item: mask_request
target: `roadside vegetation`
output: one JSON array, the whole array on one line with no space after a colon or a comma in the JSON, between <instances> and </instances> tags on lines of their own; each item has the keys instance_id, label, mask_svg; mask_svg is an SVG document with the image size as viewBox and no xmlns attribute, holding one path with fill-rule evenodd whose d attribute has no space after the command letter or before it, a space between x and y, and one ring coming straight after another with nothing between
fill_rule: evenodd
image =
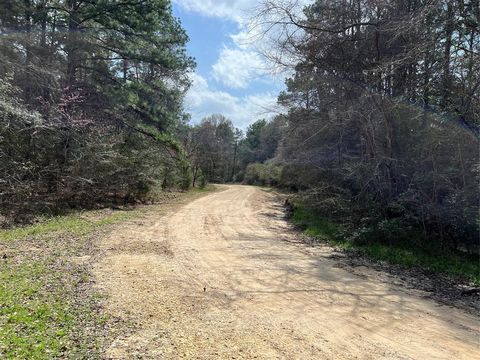
<instances>
[{"instance_id":1,"label":"roadside vegetation","mask_svg":"<svg viewBox=\"0 0 480 360\"><path fill-rule=\"evenodd\" d=\"M19 223L30 224L38 215L54 216L63 214L72 209L98 208L149 201L151 194L171 189L187 189L192 185L189 162L182 144L182 134L189 131L188 117L183 110L183 97L190 84L188 76L196 64L184 51L188 36L172 13L170 1L153 0L120 4L110 1L8 1L2 4L0 15L0 160L0 227Z\"/></svg>"},{"instance_id":2,"label":"roadside vegetation","mask_svg":"<svg viewBox=\"0 0 480 360\"><path fill-rule=\"evenodd\" d=\"M45 219L31 225L0 230L0 357L20 359L48 359L59 358L92 359L100 358L106 336L105 324L107 319L101 313L99 305L103 296L92 288L91 266L99 255L96 242L114 226L141 217L151 211L167 211L169 207L203 195L215 189L211 186L201 189L195 189L188 192L175 192L167 194L158 204L122 210L109 209L77 212L69 215Z\"/></svg>"},{"instance_id":3,"label":"roadside vegetation","mask_svg":"<svg viewBox=\"0 0 480 360\"><path fill-rule=\"evenodd\" d=\"M472 254L460 251L446 250L439 250L434 247L422 246L422 242L418 241L421 234L414 230L396 229L389 229L387 224L381 224L378 228L372 229L363 228L359 230L352 224L344 223L335 223L310 209L296 204L291 221L309 237L316 241L326 243L348 252L363 256L375 261L384 261L410 268L419 268L449 276L457 280L469 282L475 286L480 286L480 264L478 254Z\"/></svg>"},{"instance_id":4,"label":"roadside vegetation","mask_svg":"<svg viewBox=\"0 0 480 360\"><path fill-rule=\"evenodd\" d=\"M98 311L96 299L98 295L91 288L90 265L96 253L95 241L99 234L110 226L139 215L139 211L114 211L102 210L74 214L52 218L33 225L0 231L0 357L24 359L81 358L98 359L102 343L100 333L103 320Z\"/></svg>"}]
</instances>

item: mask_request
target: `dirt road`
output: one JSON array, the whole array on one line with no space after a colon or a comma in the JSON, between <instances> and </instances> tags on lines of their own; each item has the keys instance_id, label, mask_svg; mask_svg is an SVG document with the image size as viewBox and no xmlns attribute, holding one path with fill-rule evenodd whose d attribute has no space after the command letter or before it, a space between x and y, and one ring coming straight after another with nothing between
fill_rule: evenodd
<instances>
[{"instance_id":1,"label":"dirt road","mask_svg":"<svg viewBox=\"0 0 480 360\"><path fill-rule=\"evenodd\" d=\"M338 266L338 262L330 256L334 250L324 247L312 248L299 243L283 218L282 209L268 192L253 187L225 186L222 190L196 200L162 217L152 214L141 221L126 225L113 233L102 245L105 255L95 270L99 288L108 295L104 310L112 316L110 326L114 338L107 351L107 359L179 359L446 359L480 359L479 336L479 319L454 308L443 306L424 298L425 294L381 281L373 270L363 269L352 272Z\"/></svg>"}]
</instances>

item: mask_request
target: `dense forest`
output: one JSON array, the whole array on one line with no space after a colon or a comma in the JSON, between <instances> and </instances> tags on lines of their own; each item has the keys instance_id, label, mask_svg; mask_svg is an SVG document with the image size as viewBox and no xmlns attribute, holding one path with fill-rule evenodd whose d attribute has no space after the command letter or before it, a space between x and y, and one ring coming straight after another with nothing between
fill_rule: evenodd
<instances>
[{"instance_id":1,"label":"dense forest","mask_svg":"<svg viewBox=\"0 0 480 360\"><path fill-rule=\"evenodd\" d=\"M186 116L183 112L183 95L188 86L188 73L195 65L184 49L188 37L172 14L170 1L156 0L127 2L107 1L7 1L2 1L0 17L0 117L0 209L6 220L20 220L27 215L38 212L54 214L67 208L90 207L111 202L129 202L144 198L150 191L175 186L183 188L189 186L190 176L186 157L177 135L178 128L186 125Z\"/></svg>"},{"instance_id":2,"label":"dense forest","mask_svg":"<svg viewBox=\"0 0 480 360\"><path fill-rule=\"evenodd\" d=\"M217 113L192 126L182 104L196 62L186 54L187 35L173 14L169 0L130 2L102 1L3 1L0 17L0 167L0 208L4 224L28 220L37 213L54 214L73 208L94 207L147 200L165 189L186 189L208 183L237 182L275 186L297 193L301 203L322 216L353 225L352 240L361 241L375 237L391 243L409 238L435 247L469 249L477 244L479 231L478 208L480 89L480 8L477 1L320 1L305 7L300 14L294 11L296 1L265 1L257 8L262 36L270 40L268 59L289 72L285 91L278 96L279 107L287 110L271 119L254 121L244 133L223 116Z\"/></svg>"}]
</instances>

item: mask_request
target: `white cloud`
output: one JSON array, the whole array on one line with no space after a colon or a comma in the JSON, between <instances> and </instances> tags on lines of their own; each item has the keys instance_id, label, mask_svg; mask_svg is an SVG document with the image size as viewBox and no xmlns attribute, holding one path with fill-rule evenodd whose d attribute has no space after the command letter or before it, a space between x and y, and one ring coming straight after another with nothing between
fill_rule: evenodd
<instances>
[{"instance_id":1,"label":"white cloud","mask_svg":"<svg viewBox=\"0 0 480 360\"><path fill-rule=\"evenodd\" d=\"M252 0L174 0L175 3L187 10L196 12L204 16L224 18L242 24L245 20L251 11L258 3L258 1Z\"/></svg>"},{"instance_id":2,"label":"white cloud","mask_svg":"<svg viewBox=\"0 0 480 360\"><path fill-rule=\"evenodd\" d=\"M277 104L278 88L279 80L284 77L274 66L266 65L269 59L265 60L261 53L266 54L270 52L268 40L264 38L264 27L251 21L261 3L259 0L172 0L179 6L188 11L197 13L201 16L233 21L238 25L237 33L230 35L232 42L221 49L218 59L212 67L209 80L198 74L192 74L193 85L187 94L185 101L186 110L191 113L193 122L197 123L204 117L214 113L220 113L231 119L238 128L245 129L250 124L260 118L269 117L282 110ZM243 97L237 97L228 92L216 89L211 83L210 78L230 88L239 89L248 89ZM273 92L254 92L254 86L249 86L254 81L259 81L263 83L262 89L267 83L272 85ZM304 4L313 2L310 0L295 0L296 6L299 10Z\"/></svg>"},{"instance_id":3,"label":"white cloud","mask_svg":"<svg viewBox=\"0 0 480 360\"><path fill-rule=\"evenodd\" d=\"M253 51L245 49L224 47L221 52L216 64L213 65L213 77L218 81L231 88L244 88L248 87L249 83L257 77L265 73L265 64L257 53Z\"/></svg>"},{"instance_id":4,"label":"white cloud","mask_svg":"<svg viewBox=\"0 0 480 360\"><path fill-rule=\"evenodd\" d=\"M227 92L214 89L210 87L206 79L198 74L191 74L193 84L187 95L185 100L186 110L192 114L192 122L197 123L203 118L214 113L220 113L232 120L235 126L244 129L250 124L260 118L272 116L278 109L276 102L277 95L269 92L255 94L242 97L236 97Z\"/></svg>"},{"instance_id":5,"label":"white cloud","mask_svg":"<svg viewBox=\"0 0 480 360\"><path fill-rule=\"evenodd\" d=\"M260 39L261 35L258 33L257 28L253 28L255 29L249 29L247 30L243 29L237 33L235 34L230 35L230 37L234 43L238 48L244 49L255 48L256 44L256 40Z\"/></svg>"},{"instance_id":6,"label":"white cloud","mask_svg":"<svg viewBox=\"0 0 480 360\"><path fill-rule=\"evenodd\" d=\"M172 1L186 10L196 12L201 15L209 17L217 17L231 20L244 25L248 22L250 18L256 14L258 8L262 6L262 1L256 0L174 0ZM278 2L294 11L300 11L306 5L311 4L314 0L294 0L294 1L276 0Z\"/></svg>"}]
</instances>

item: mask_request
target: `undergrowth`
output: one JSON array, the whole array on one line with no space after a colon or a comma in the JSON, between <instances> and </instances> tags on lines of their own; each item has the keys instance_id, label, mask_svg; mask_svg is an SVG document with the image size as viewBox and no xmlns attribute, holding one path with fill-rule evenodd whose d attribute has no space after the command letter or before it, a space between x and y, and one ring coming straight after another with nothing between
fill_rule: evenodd
<instances>
[{"instance_id":1,"label":"undergrowth","mask_svg":"<svg viewBox=\"0 0 480 360\"><path fill-rule=\"evenodd\" d=\"M346 224L337 224L302 206L297 204L292 219L293 223L304 231L307 236L330 244L346 251L355 251L371 259L378 261L383 261L408 267L419 267L434 272L469 281L476 286L480 286L480 265L478 256L464 253L424 248L415 245L415 240L398 244L386 244L375 239L374 230L369 230L375 240L359 241L352 240L353 229ZM414 231L411 236L415 236Z\"/></svg>"}]
</instances>

